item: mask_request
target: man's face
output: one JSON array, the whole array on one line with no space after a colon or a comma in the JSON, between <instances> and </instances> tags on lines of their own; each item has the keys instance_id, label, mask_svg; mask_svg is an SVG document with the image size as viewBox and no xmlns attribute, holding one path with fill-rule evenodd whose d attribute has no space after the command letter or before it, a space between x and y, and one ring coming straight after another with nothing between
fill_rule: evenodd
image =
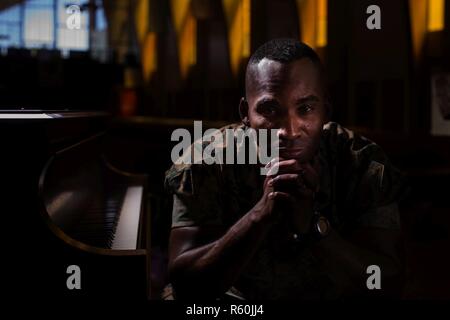
<instances>
[{"instance_id":1,"label":"man's face","mask_svg":"<svg viewBox=\"0 0 450 320\"><path fill-rule=\"evenodd\" d=\"M280 140L280 157L287 159L295 158L302 162L310 161L314 156L319 146L323 125L326 121L326 112L322 82L316 66L308 59L302 59L286 64L264 58L258 63L250 67L246 88L248 108L247 116L251 127L255 129L278 129L278 136Z\"/></svg>"}]
</instances>

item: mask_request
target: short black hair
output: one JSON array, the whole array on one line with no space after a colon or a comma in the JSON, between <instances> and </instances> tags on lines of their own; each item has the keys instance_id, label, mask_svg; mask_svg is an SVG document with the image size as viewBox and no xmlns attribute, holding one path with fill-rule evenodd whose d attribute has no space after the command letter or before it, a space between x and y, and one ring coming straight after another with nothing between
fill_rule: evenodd
<instances>
[{"instance_id":1,"label":"short black hair","mask_svg":"<svg viewBox=\"0 0 450 320\"><path fill-rule=\"evenodd\" d=\"M282 63L288 63L304 58L309 58L311 61L319 66L322 66L320 59L316 52L310 47L306 44L295 39L289 38L280 38L278 39L274 39L267 42L260 46L253 54L250 58L248 64L250 65L259 63L262 59L266 58L272 60Z\"/></svg>"}]
</instances>

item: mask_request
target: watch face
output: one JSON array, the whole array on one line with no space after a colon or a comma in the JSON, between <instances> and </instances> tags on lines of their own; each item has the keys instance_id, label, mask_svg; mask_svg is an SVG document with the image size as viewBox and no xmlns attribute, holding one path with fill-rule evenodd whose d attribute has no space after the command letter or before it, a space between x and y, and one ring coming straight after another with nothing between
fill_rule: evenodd
<instances>
[{"instance_id":1,"label":"watch face","mask_svg":"<svg viewBox=\"0 0 450 320\"><path fill-rule=\"evenodd\" d=\"M328 220L324 217L322 217L322 216L318 218L316 225L317 231L323 236L327 235L329 231L330 227Z\"/></svg>"}]
</instances>

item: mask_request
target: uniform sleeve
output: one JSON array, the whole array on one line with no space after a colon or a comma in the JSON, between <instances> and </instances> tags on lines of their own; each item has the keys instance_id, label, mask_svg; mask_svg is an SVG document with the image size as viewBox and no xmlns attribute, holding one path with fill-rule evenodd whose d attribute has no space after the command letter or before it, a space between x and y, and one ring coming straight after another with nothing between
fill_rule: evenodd
<instances>
[{"instance_id":1,"label":"uniform sleeve","mask_svg":"<svg viewBox=\"0 0 450 320\"><path fill-rule=\"evenodd\" d=\"M222 225L222 200L220 194L221 187L220 182L220 171L216 165L193 164L188 166L179 166L175 165L166 172L165 185L166 190L173 196L172 223L172 227L194 226L207 225Z\"/></svg>"},{"instance_id":2,"label":"uniform sleeve","mask_svg":"<svg viewBox=\"0 0 450 320\"><path fill-rule=\"evenodd\" d=\"M351 201L352 213L352 225L358 227L358 226L373 227L389 229L400 229L400 216L398 206L399 201L401 201L407 192L407 185L403 174L393 166L382 149L376 144L371 142L363 148L359 149L354 153L355 157L355 175L351 181L350 196L347 198Z\"/></svg>"}]
</instances>

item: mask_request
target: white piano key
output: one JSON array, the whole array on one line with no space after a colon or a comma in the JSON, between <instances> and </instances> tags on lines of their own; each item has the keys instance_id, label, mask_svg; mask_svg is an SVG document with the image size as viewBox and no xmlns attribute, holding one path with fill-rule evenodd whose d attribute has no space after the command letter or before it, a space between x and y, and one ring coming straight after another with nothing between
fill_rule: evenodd
<instances>
[{"instance_id":1,"label":"white piano key","mask_svg":"<svg viewBox=\"0 0 450 320\"><path fill-rule=\"evenodd\" d=\"M140 212L143 198L143 186L132 186L127 189L119 217L115 234L111 249L122 250L137 249L137 244Z\"/></svg>"}]
</instances>

